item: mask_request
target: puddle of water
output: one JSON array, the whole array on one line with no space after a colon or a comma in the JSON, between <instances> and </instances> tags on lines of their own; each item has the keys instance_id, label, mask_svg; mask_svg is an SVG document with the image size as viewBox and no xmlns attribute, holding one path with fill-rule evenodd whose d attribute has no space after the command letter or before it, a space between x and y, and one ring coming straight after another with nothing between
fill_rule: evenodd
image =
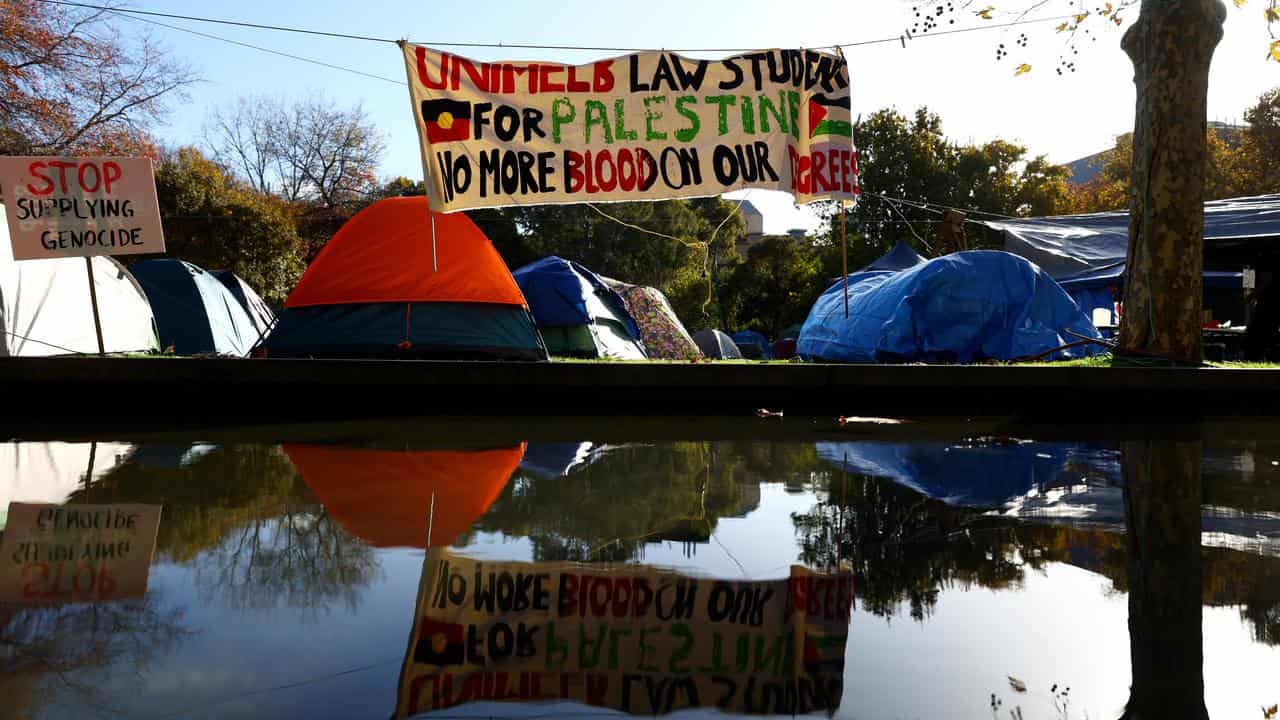
<instances>
[{"instance_id":1,"label":"puddle of water","mask_svg":"<svg viewBox=\"0 0 1280 720\"><path fill-rule=\"evenodd\" d=\"M987 429L851 423L837 432L800 432L751 440L696 426L665 432L573 425L530 432L425 424L391 432L379 425L108 442L13 441L0 446L0 502L48 503L45 515L10 509L0 560L0 715L19 717L219 717L560 716L566 714L786 715L810 712L853 718L953 717L1096 718L1121 715L1134 684L1170 691L1197 686L1211 717L1250 717L1280 699L1280 466L1280 445L1268 426L1238 428L1223 440L1185 442L993 433ZM1203 676L1192 677L1175 661L1154 681L1142 653L1189 654L1203 651ZM138 505L162 508L158 527L96 527L88 517L127 518ZM1134 558L1132 540L1164 553Z\"/></svg>"}]
</instances>

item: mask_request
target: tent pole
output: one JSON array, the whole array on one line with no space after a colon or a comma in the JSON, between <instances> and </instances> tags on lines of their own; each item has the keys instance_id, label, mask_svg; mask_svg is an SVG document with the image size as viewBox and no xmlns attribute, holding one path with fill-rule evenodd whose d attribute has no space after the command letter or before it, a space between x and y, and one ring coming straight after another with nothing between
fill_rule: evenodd
<instances>
[{"instance_id":1,"label":"tent pole","mask_svg":"<svg viewBox=\"0 0 1280 720\"><path fill-rule=\"evenodd\" d=\"M85 257L91 303L99 355L105 354L104 344L96 293L91 257Z\"/></svg>"},{"instance_id":2,"label":"tent pole","mask_svg":"<svg viewBox=\"0 0 1280 720\"><path fill-rule=\"evenodd\" d=\"M844 315L847 320L849 316L848 303L848 275L847 252L846 224L845 215L845 204L842 199L839 204L840 208L841 243L842 249L842 269L844 300Z\"/></svg>"},{"instance_id":3,"label":"tent pole","mask_svg":"<svg viewBox=\"0 0 1280 720\"><path fill-rule=\"evenodd\" d=\"M430 220L431 239L431 243L433 267L433 273L438 271L437 260L436 229L435 231L434 213L428 208Z\"/></svg>"}]
</instances>

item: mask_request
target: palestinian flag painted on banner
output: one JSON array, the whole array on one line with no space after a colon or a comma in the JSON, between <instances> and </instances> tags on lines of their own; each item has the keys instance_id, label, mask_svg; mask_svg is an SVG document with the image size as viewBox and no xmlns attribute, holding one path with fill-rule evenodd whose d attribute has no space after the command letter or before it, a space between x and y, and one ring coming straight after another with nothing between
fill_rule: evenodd
<instances>
[{"instance_id":1,"label":"palestinian flag painted on banner","mask_svg":"<svg viewBox=\"0 0 1280 720\"><path fill-rule=\"evenodd\" d=\"M820 93L816 93L809 98L808 105L810 136L811 138L823 135L831 135L852 138L853 132L852 122L830 118L828 107L841 107L847 102L847 98L832 99Z\"/></svg>"},{"instance_id":2,"label":"palestinian flag painted on banner","mask_svg":"<svg viewBox=\"0 0 1280 720\"><path fill-rule=\"evenodd\" d=\"M471 133L470 123L471 102L445 99L422 100L421 110L427 133L428 143L459 141L469 140Z\"/></svg>"}]
</instances>

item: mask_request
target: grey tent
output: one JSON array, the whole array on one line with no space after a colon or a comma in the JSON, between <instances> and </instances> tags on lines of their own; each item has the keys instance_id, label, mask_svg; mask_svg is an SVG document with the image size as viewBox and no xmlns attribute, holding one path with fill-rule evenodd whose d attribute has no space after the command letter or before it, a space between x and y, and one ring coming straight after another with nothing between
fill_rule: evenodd
<instances>
[{"instance_id":1,"label":"grey tent","mask_svg":"<svg viewBox=\"0 0 1280 720\"><path fill-rule=\"evenodd\" d=\"M892 249L870 264L863 268L860 272L879 271L895 271L908 269L927 262L927 260L921 256L905 241L899 240Z\"/></svg>"},{"instance_id":2,"label":"grey tent","mask_svg":"<svg viewBox=\"0 0 1280 720\"><path fill-rule=\"evenodd\" d=\"M247 313L228 289L204 270L188 262L166 258L135 262L129 269L150 300L162 344L180 356L212 353L246 356L260 337Z\"/></svg>"},{"instance_id":3,"label":"grey tent","mask_svg":"<svg viewBox=\"0 0 1280 720\"><path fill-rule=\"evenodd\" d=\"M0 356L48 356L83 353L96 354L98 350L85 261L78 257L14 261L3 205L0 205ZM153 313L147 298L132 276L113 258L100 256L92 258L94 285L99 308L104 349L109 353L154 351L159 349Z\"/></svg>"},{"instance_id":4,"label":"grey tent","mask_svg":"<svg viewBox=\"0 0 1280 720\"><path fill-rule=\"evenodd\" d=\"M999 221L981 220L983 224L1003 232L1006 251L1023 257L1039 265L1047 274L1056 279L1124 262L1127 257L1129 222L1129 212L1121 211L1069 216L1057 216ZM1280 257L1280 194L1206 201L1204 234L1207 266L1230 270L1253 264L1261 256Z\"/></svg>"},{"instance_id":5,"label":"grey tent","mask_svg":"<svg viewBox=\"0 0 1280 720\"><path fill-rule=\"evenodd\" d=\"M211 275L222 283L236 299L247 313L254 328L258 332L259 338L264 337L275 324L276 318L271 308L248 283L229 269L209 271Z\"/></svg>"},{"instance_id":6,"label":"grey tent","mask_svg":"<svg viewBox=\"0 0 1280 720\"><path fill-rule=\"evenodd\" d=\"M714 329L704 329L694 334L693 339L699 348L706 357L712 359L735 360L744 359L737 346L729 336L721 331Z\"/></svg>"}]
</instances>

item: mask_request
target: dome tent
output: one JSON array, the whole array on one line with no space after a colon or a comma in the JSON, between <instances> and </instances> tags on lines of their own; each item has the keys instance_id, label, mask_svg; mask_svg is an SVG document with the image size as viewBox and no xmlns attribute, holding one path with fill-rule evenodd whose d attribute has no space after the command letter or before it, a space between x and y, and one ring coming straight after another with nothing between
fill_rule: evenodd
<instances>
[{"instance_id":1,"label":"dome tent","mask_svg":"<svg viewBox=\"0 0 1280 720\"><path fill-rule=\"evenodd\" d=\"M920 361L968 362L985 359L1010 360L1046 352L1078 340L1073 334L1094 338L1100 337L1095 327L1063 289L1031 262L1009 253L994 251L973 251L950 254L901 272L861 272L849 276L848 316L844 314L843 281L834 282L815 302L802 329L797 351L802 358L841 362L883 362ZM1056 359L1097 354L1101 348L1086 344L1055 353Z\"/></svg>"},{"instance_id":2,"label":"dome tent","mask_svg":"<svg viewBox=\"0 0 1280 720\"><path fill-rule=\"evenodd\" d=\"M709 359L740 360L744 358L739 349L730 337L722 331L714 329L704 329L694 334L693 338L701 351Z\"/></svg>"},{"instance_id":3,"label":"dome tent","mask_svg":"<svg viewBox=\"0 0 1280 720\"><path fill-rule=\"evenodd\" d=\"M464 213L434 214L436 261L433 268L431 228L426 197L387 198L372 204L348 220L313 261L279 313L275 327L259 345L261 353L271 357L539 360L548 359L524 298L501 258L482 231Z\"/></svg>"},{"instance_id":4,"label":"dome tent","mask_svg":"<svg viewBox=\"0 0 1280 720\"><path fill-rule=\"evenodd\" d=\"M209 353L246 356L258 338L258 332L240 303L222 283L198 266L179 260L165 258L141 261L129 266L129 270L146 294L154 311L161 348L171 348L178 355Z\"/></svg>"},{"instance_id":5,"label":"dome tent","mask_svg":"<svg viewBox=\"0 0 1280 720\"><path fill-rule=\"evenodd\" d=\"M888 252L862 269L861 272L878 271L889 271L906 270L928 261L921 256L908 244L900 239Z\"/></svg>"},{"instance_id":6,"label":"dome tent","mask_svg":"<svg viewBox=\"0 0 1280 720\"><path fill-rule=\"evenodd\" d=\"M637 324L647 355L651 359L686 360L700 358L702 354L683 324L675 313L665 295L653 287L632 285L608 278L601 279L622 297L630 314Z\"/></svg>"},{"instance_id":7,"label":"dome tent","mask_svg":"<svg viewBox=\"0 0 1280 720\"><path fill-rule=\"evenodd\" d=\"M462 449L421 450L343 447L324 445L288 444L283 449L319 502L346 531L375 547L443 547L455 543L488 509L507 484L523 458L525 445L477 450Z\"/></svg>"},{"instance_id":8,"label":"dome tent","mask_svg":"<svg viewBox=\"0 0 1280 720\"><path fill-rule=\"evenodd\" d=\"M554 256L549 256L515 270L513 276L527 299L535 321L552 355L596 358L643 359L647 357L636 321L630 314L623 298L594 273L577 263Z\"/></svg>"},{"instance_id":9,"label":"dome tent","mask_svg":"<svg viewBox=\"0 0 1280 720\"><path fill-rule=\"evenodd\" d=\"M4 206L0 204L0 357L47 356L98 352L97 333L95 329L85 261L78 257L17 261L13 259ZM100 321L105 351L109 353L144 352L159 350L152 307L133 277L114 258L99 256L91 259L95 292L101 312Z\"/></svg>"},{"instance_id":10,"label":"dome tent","mask_svg":"<svg viewBox=\"0 0 1280 720\"><path fill-rule=\"evenodd\" d=\"M248 315L255 329L258 333L258 339L266 335L275 322L275 314L271 308L246 281L229 269L222 269L209 272L226 287L241 305Z\"/></svg>"},{"instance_id":11,"label":"dome tent","mask_svg":"<svg viewBox=\"0 0 1280 720\"><path fill-rule=\"evenodd\" d=\"M744 358L756 360L765 360L772 359L772 348L765 336L757 331L749 330L743 330L734 333L730 336Z\"/></svg>"}]
</instances>

